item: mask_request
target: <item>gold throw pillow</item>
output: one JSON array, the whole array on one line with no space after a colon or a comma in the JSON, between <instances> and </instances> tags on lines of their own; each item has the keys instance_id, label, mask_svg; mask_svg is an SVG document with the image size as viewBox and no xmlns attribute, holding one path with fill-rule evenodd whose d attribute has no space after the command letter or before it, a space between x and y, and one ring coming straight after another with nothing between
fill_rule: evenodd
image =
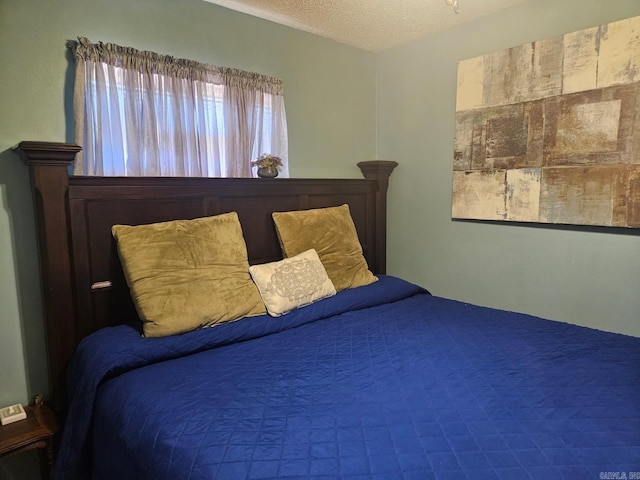
<instances>
[{"instance_id":1,"label":"gold throw pillow","mask_svg":"<svg viewBox=\"0 0 640 480\"><path fill-rule=\"evenodd\" d=\"M265 309L256 287L250 278L246 246L237 214L233 212L216 216L187 220L179 220L138 226L116 225L112 226L112 233L116 240L125 276L139 315L143 323L144 335L148 337L158 337L186 332L204 326L208 326L265 313Z\"/></svg>"},{"instance_id":2,"label":"gold throw pillow","mask_svg":"<svg viewBox=\"0 0 640 480\"><path fill-rule=\"evenodd\" d=\"M315 249L337 291L370 284L378 280L369 269L347 204L341 206L288 212L274 212L272 215L281 245L285 257L292 257L310 249Z\"/></svg>"}]
</instances>

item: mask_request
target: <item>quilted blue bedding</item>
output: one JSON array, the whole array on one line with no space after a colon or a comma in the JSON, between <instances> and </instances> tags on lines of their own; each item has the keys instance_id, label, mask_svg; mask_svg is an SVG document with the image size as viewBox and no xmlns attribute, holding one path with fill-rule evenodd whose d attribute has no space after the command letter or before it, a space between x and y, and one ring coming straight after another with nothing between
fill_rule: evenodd
<instances>
[{"instance_id":1,"label":"quilted blue bedding","mask_svg":"<svg viewBox=\"0 0 640 480\"><path fill-rule=\"evenodd\" d=\"M640 339L439 298L412 284L393 277L382 276L375 284L343 292L278 318L256 317L176 336L154 339L141 338L138 329L126 325L104 329L82 341L69 369L70 411L57 461L56 479L174 479L342 478L597 479L604 474L640 472Z\"/></svg>"}]
</instances>

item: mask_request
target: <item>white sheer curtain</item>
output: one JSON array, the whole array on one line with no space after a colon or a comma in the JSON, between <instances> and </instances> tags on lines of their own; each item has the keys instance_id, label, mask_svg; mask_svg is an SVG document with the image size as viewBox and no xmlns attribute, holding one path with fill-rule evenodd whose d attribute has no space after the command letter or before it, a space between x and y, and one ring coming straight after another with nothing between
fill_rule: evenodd
<instances>
[{"instance_id":1,"label":"white sheer curtain","mask_svg":"<svg viewBox=\"0 0 640 480\"><path fill-rule=\"evenodd\" d=\"M281 86L274 83L266 84L259 74L250 74L234 69L221 69L224 86L223 102L225 115L224 124L228 128L225 137L225 145L230 158L251 158L256 159L261 153L270 153L280 156L276 152L287 152L287 136L278 133L287 131L286 119L281 92ZM237 162L230 166L230 176L240 177L248 176L246 162ZM285 160L283 170L287 170Z\"/></svg>"},{"instance_id":2,"label":"white sheer curtain","mask_svg":"<svg viewBox=\"0 0 640 480\"><path fill-rule=\"evenodd\" d=\"M253 177L251 162L264 152L279 156L284 164L279 176L288 177L287 142L287 128L281 80L241 70L217 67L110 44L92 44L84 37L73 43L76 61L74 104L75 140L83 149L74 166L75 175L136 176L196 176Z\"/></svg>"}]
</instances>

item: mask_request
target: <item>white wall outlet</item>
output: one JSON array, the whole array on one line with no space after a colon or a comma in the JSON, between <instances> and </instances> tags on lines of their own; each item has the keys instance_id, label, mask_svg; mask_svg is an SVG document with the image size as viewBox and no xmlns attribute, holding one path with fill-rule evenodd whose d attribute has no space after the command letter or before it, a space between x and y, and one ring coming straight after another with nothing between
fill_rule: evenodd
<instances>
[{"instance_id":1,"label":"white wall outlet","mask_svg":"<svg viewBox=\"0 0 640 480\"><path fill-rule=\"evenodd\" d=\"M4 407L0 409L0 420L2 425L6 425L20 420L26 419L27 415L22 405L20 404L16 404L10 406Z\"/></svg>"}]
</instances>

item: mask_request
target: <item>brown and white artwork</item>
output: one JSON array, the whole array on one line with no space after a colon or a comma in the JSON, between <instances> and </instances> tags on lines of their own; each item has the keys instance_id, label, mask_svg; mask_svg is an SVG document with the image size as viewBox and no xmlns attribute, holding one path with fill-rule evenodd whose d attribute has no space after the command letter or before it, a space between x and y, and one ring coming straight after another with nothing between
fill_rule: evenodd
<instances>
[{"instance_id":1,"label":"brown and white artwork","mask_svg":"<svg viewBox=\"0 0 640 480\"><path fill-rule=\"evenodd\" d=\"M452 218L628 227L640 227L640 16L462 61L458 65L455 144L454 149Z\"/></svg>"}]
</instances>

